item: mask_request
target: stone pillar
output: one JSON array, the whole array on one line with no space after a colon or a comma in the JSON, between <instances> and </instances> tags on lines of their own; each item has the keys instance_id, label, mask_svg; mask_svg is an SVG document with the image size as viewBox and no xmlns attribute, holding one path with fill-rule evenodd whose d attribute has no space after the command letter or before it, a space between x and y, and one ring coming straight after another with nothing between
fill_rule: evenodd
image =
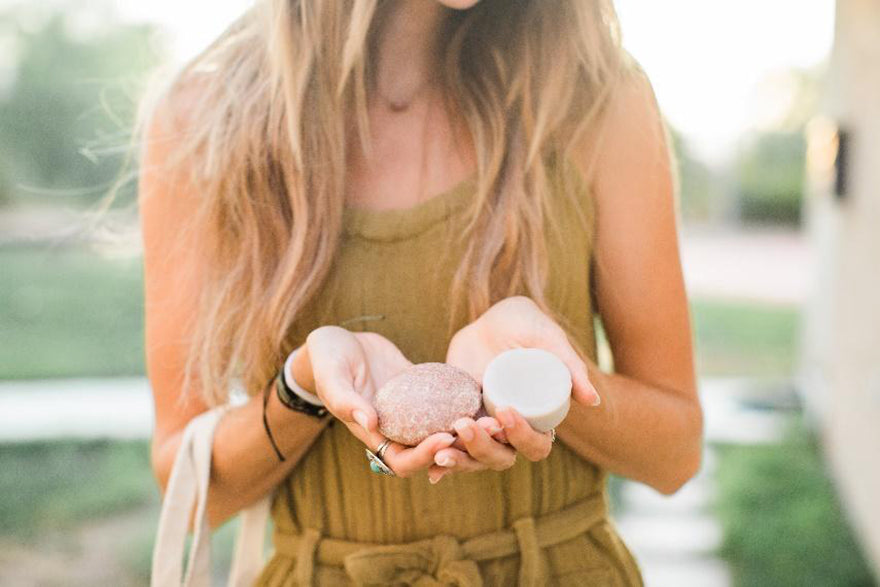
<instances>
[{"instance_id":1,"label":"stone pillar","mask_svg":"<svg viewBox=\"0 0 880 587\"><path fill-rule=\"evenodd\" d=\"M851 520L874 567L880 576L880 0L838 0L836 9L835 40L830 61L822 116L811 122L808 132L808 162L807 227L817 255L817 271L813 296L807 308L804 332L801 377L810 415L821 426L826 449L836 481ZM838 162L845 163L842 177L834 164L836 154ZM841 145L846 147L842 159L837 153Z\"/></svg>"}]
</instances>

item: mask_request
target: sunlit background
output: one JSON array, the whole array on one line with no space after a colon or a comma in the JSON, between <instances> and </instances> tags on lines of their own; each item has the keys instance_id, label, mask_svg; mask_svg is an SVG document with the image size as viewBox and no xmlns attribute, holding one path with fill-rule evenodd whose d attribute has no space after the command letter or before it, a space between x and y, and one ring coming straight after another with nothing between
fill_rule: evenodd
<instances>
[{"instance_id":1,"label":"sunlit background","mask_svg":"<svg viewBox=\"0 0 880 587\"><path fill-rule=\"evenodd\" d=\"M706 425L706 456L702 473L673 498L663 497L646 487L614 477L611 485L616 523L641 564L649 586L801 585L874 586L880 565L880 521L869 492L880 493L880 480L851 456L856 438L880 440L863 421L824 415L837 385L866 380L874 411L880 409L880 371L865 371L861 366L880 363L880 339L836 330L837 317L880 331L870 292L879 300L880 242L865 235L856 246L845 239L879 218L878 177L853 172L841 185L841 130L880 129L880 31L880 0L831 0L616 0L625 45L646 69L672 133L680 174L681 247L691 304ZM0 0L0 585L146 585L160 498L150 472L147 440L153 423L148 384L144 377L142 269L136 250L113 248L79 238L84 209L98 201L119 173L135 101L150 72L161 64L179 64L203 48L250 3L242 0L211 2L42 0L38 3ZM226 569L233 522L216 533L216 576ZM880 161L880 144L863 142L851 161ZM836 279L863 295L852 297L827 285ZM850 269L838 275L841 251L852 251ZM834 62L836 13L840 48ZM122 192L131 203L133 183ZM842 405L860 406L841 394Z\"/></svg>"}]
</instances>

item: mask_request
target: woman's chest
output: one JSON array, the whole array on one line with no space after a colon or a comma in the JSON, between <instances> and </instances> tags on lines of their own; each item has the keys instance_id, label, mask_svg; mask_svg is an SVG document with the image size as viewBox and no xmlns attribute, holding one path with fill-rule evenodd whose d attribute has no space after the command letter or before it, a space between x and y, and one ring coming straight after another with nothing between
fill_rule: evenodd
<instances>
[{"instance_id":1,"label":"woman's chest","mask_svg":"<svg viewBox=\"0 0 880 587\"><path fill-rule=\"evenodd\" d=\"M298 345L312 329L329 324L336 324L354 331L371 331L381 334L393 342L414 362L443 361L447 345L453 334L467 323L462 296L467 296L468 282L459 293L459 299L452 299L452 287L467 245L461 236L464 219L461 211L441 208L435 215L421 213L382 215L369 214L348 219L345 234L324 285L300 315L293 341ZM567 222L554 222L555 233L547 232L546 244L548 261L545 294L548 305L567 320L569 329L588 335L588 347L592 336L592 312L590 296L590 241L588 233Z\"/></svg>"},{"instance_id":2,"label":"woman's chest","mask_svg":"<svg viewBox=\"0 0 880 587\"><path fill-rule=\"evenodd\" d=\"M388 242L364 239L358 236L345 236L324 285L302 313L297 325L297 337L304 339L312 329L328 324L336 324L353 331L369 331L381 334L396 344L412 362L443 361L451 329L456 327L450 321L452 306L449 294L461 253L460 248L451 243L444 247L434 239L412 239Z\"/></svg>"}]
</instances>

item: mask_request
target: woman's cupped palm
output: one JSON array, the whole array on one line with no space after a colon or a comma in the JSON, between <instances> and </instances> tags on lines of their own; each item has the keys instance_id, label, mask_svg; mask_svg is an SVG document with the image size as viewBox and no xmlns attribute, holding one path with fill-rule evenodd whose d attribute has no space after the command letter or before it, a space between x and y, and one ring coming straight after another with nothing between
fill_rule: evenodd
<instances>
[{"instance_id":1,"label":"woman's cupped palm","mask_svg":"<svg viewBox=\"0 0 880 587\"><path fill-rule=\"evenodd\" d=\"M312 332L306 341L318 395L332 414L345 423L349 430L369 448L374 449L386 438L378 431L378 416L371 402L375 393L388 381L412 364L392 341L374 332L351 332L338 326L324 326ZM382 458L399 477L409 477L426 469L431 482L436 482L447 473L485 470L503 470L514 465L518 452L531 461L546 459L552 447L551 434L535 431L515 409L509 407L497 410L494 418L482 409L472 418L462 418L455 423L455 434L440 432L432 434L412 448L392 441ZM570 343L563 329L528 297L516 296L499 301L477 319L457 332L450 341L445 362L466 371L480 383L487 364L496 356L507 349L527 347L545 349L557 355L571 371L573 399L586 405L596 405L599 397L589 380L586 365Z\"/></svg>"}]
</instances>

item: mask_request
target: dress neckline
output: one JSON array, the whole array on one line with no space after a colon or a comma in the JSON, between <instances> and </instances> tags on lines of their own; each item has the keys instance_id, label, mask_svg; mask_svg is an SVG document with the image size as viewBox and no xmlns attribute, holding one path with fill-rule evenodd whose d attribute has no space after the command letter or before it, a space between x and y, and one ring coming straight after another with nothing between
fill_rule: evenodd
<instances>
[{"instance_id":1,"label":"dress neckline","mask_svg":"<svg viewBox=\"0 0 880 587\"><path fill-rule=\"evenodd\" d=\"M369 240L386 241L402 240L418 235L463 207L472 198L478 174L474 172L449 188L408 208L388 209L359 208L346 206L343 213L343 228L346 234L358 236Z\"/></svg>"}]
</instances>

